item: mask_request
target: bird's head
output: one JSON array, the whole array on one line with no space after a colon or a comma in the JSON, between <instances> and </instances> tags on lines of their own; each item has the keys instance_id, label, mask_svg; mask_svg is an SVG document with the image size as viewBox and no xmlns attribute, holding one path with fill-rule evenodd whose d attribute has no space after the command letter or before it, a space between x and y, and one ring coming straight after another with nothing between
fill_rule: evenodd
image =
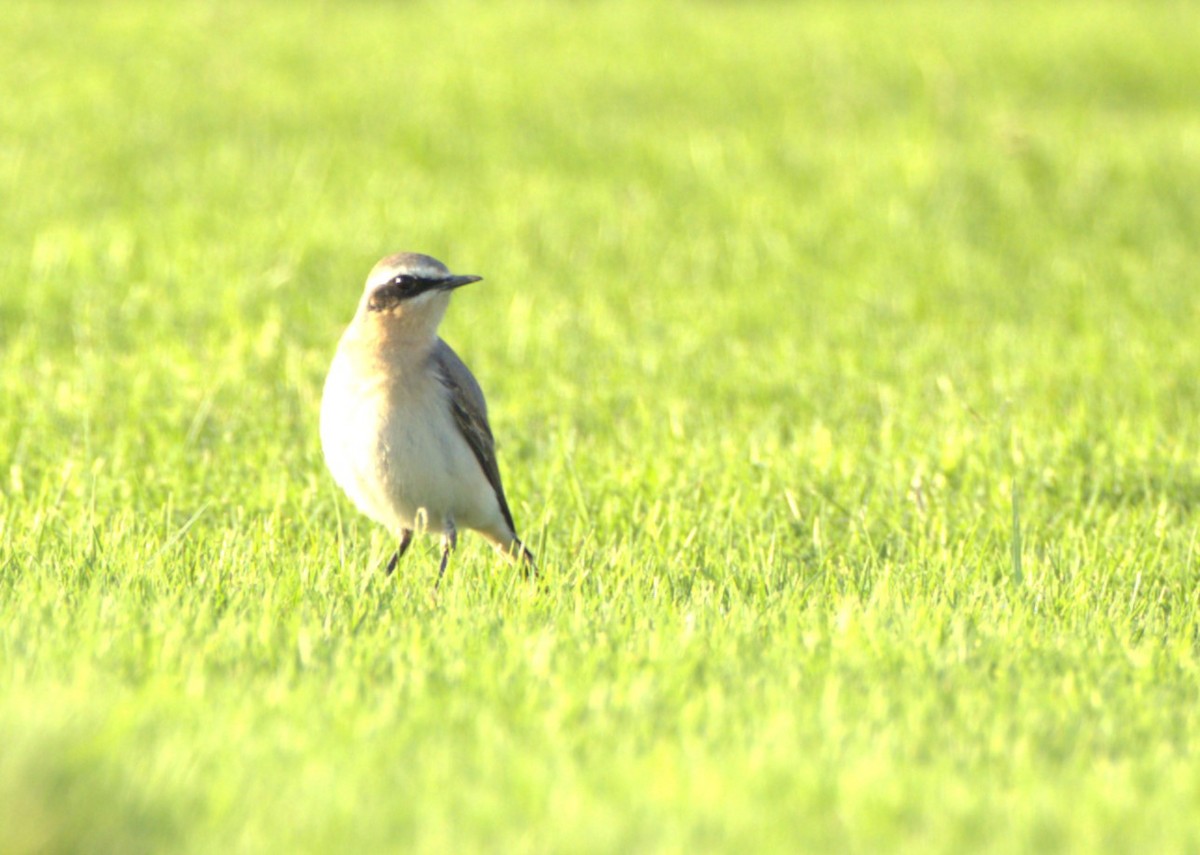
<instances>
[{"instance_id":1,"label":"bird's head","mask_svg":"<svg viewBox=\"0 0 1200 855\"><path fill-rule=\"evenodd\" d=\"M479 276L453 274L439 261L429 256L416 253L399 253L382 258L368 275L359 311L366 321L426 330L431 334L435 331L448 306L450 292L460 287L480 280Z\"/></svg>"}]
</instances>

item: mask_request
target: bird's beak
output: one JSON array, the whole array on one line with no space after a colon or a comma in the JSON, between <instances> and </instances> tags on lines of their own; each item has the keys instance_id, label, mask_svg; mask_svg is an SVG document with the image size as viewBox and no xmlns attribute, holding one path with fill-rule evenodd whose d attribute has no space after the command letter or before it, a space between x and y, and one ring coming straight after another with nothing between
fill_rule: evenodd
<instances>
[{"instance_id":1,"label":"bird's beak","mask_svg":"<svg viewBox=\"0 0 1200 855\"><path fill-rule=\"evenodd\" d=\"M438 287L442 290L452 290L481 280L482 276L472 275L454 275L441 280Z\"/></svg>"}]
</instances>

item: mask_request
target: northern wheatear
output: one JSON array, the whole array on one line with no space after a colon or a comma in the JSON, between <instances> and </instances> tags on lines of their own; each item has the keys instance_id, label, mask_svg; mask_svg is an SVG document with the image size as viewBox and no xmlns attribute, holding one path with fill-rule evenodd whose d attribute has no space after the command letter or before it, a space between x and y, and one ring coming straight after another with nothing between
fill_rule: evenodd
<instances>
[{"instance_id":1,"label":"northern wheatear","mask_svg":"<svg viewBox=\"0 0 1200 855\"><path fill-rule=\"evenodd\" d=\"M360 511L399 537L399 545L385 571L391 573L419 528L443 535L443 550L438 576L440 583L460 528L476 529L500 551L533 567L533 556L519 539L503 490L483 393L468 368L436 332L448 307L451 290L481 280L480 276L454 275L435 258L415 253L401 253L382 258L370 272L354 318L342 336L326 380L321 407L320 434L326 462L334 478Z\"/></svg>"}]
</instances>

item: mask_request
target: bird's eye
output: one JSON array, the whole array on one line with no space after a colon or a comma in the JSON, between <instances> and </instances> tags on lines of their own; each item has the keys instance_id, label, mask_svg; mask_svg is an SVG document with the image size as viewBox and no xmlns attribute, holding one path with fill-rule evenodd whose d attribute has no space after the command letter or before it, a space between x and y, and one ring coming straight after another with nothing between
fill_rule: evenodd
<instances>
[{"instance_id":1,"label":"bird's eye","mask_svg":"<svg viewBox=\"0 0 1200 855\"><path fill-rule=\"evenodd\" d=\"M398 304L406 300L429 290L432 284L430 280L408 274L400 274L387 281L376 289L369 300L368 307L373 310L381 310L394 307Z\"/></svg>"},{"instance_id":2,"label":"bird's eye","mask_svg":"<svg viewBox=\"0 0 1200 855\"><path fill-rule=\"evenodd\" d=\"M397 277L374 289L368 303L368 308L374 311L380 311L393 307L407 296L407 289L402 281L406 277Z\"/></svg>"}]
</instances>

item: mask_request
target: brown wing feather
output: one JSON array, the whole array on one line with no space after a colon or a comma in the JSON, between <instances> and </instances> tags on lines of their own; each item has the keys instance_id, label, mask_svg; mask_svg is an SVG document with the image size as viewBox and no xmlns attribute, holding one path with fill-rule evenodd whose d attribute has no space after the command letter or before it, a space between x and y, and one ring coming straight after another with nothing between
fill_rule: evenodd
<instances>
[{"instance_id":1,"label":"brown wing feather","mask_svg":"<svg viewBox=\"0 0 1200 855\"><path fill-rule=\"evenodd\" d=\"M437 376L450 393L451 411L457 426L480 465L496 496L502 516L515 537L516 529L506 499L496 458L494 439L487 419L486 404L479 386L463 362L445 342L440 339L432 352L432 360L437 370Z\"/></svg>"}]
</instances>

